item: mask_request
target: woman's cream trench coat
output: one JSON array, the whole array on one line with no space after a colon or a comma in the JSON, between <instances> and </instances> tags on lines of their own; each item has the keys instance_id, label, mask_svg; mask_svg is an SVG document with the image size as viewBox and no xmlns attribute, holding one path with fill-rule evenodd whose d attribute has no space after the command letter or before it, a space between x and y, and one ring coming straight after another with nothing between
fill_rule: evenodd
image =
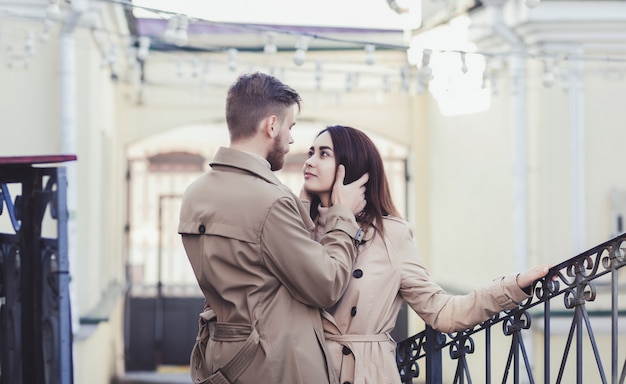
<instances>
[{"instance_id":1,"label":"woman's cream trench coat","mask_svg":"<svg viewBox=\"0 0 626 384\"><path fill-rule=\"evenodd\" d=\"M319 243L311 239L310 232L313 228L308 209L287 187L281 184L261 158L229 148L220 148L211 164L212 169L190 185L183 198L178 230L199 285L208 303L217 315L217 323L255 324L260 337L259 347L250 365L235 383L266 384L285 383L336 384L338 380L330 366L323 338L323 327L319 309L333 305L341 296L350 278L356 251L353 237L358 229L353 213L341 205L331 208L328 232ZM218 341L212 337L207 346L206 363L212 373L242 346L242 342Z\"/></svg>"},{"instance_id":2,"label":"woman's cream trench coat","mask_svg":"<svg viewBox=\"0 0 626 384\"><path fill-rule=\"evenodd\" d=\"M516 275L498 279L464 296L447 295L440 286L433 282L418 256L416 245L409 224L401 219L386 217L384 221L385 239L371 229L364 237L365 242L359 246L359 253L353 269L353 277L340 301L323 314L326 340L340 383L363 384L397 384L401 383L395 359L395 342L389 335L395 325L402 302L406 301L411 307L426 323L443 332L466 329L487 319L502 310L515 307L528 296L516 283Z\"/></svg>"}]
</instances>

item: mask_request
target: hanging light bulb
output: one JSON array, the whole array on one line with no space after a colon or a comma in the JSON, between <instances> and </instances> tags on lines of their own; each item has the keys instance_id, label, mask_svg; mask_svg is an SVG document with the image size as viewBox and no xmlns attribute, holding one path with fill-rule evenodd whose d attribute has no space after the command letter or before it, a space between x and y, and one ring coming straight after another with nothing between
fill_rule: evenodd
<instances>
[{"instance_id":1,"label":"hanging light bulb","mask_svg":"<svg viewBox=\"0 0 626 384\"><path fill-rule=\"evenodd\" d=\"M465 52L461 52L460 55L462 65L461 68L462 73L466 74L468 72L468 68L466 60L466 54Z\"/></svg>"},{"instance_id":2,"label":"hanging light bulb","mask_svg":"<svg viewBox=\"0 0 626 384\"><path fill-rule=\"evenodd\" d=\"M353 89L355 85L354 73L350 72L346 75L346 90L347 92L351 92Z\"/></svg>"},{"instance_id":3,"label":"hanging light bulb","mask_svg":"<svg viewBox=\"0 0 626 384\"><path fill-rule=\"evenodd\" d=\"M188 33L189 21L186 15L178 15L178 27L175 35L174 42L177 46L181 47L187 45L188 41Z\"/></svg>"},{"instance_id":4,"label":"hanging light bulb","mask_svg":"<svg viewBox=\"0 0 626 384\"><path fill-rule=\"evenodd\" d=\"M197 78L199 76L200 72L200 60L198 57L194 57L192 61L192 76L193 78Z\"/></svg>"},{"instance_id":5,"label":"hanging light bulb","mask_svg":"<svg viewBox=\"0 0 626 384\"><path fill-rule=\"evenodd\" d=\"M50 30L53 22L49 19L45 19L43 27L39 35L39 40L44 43L48 41L50 37Z\"/></svg>"},{"instance_id":6,"label":"hanging light bulb","mask_svg":"<svg viewBox=\"0 0 626 384\"><path fill-rule=\"evenodd\" d=\"M315 77L316 89L320 90L322 85L323 73L322 65L321 61L317 60L316 63Z\"/></svg>"},{"instance_id":7,"label":"hanging light bulb","mask_svg":"<svg viewBox=\"0 0 626 384\"><path fill-rule=\"evenodd\" d=\"M24 50L26 55L31 56L35 55L35 34L33 30L28 30L25 41Z\"/></svg>"},{"instance_id":8,"label":"hanging light bulb","mask_svg":"<svg viewBox=\"0 0 626 384\"><path fill-rule=\"evenodd\" d=\"M172 44L176 39L176 35L178 27L178 16L172 16L168 21L166 29L163 35L163 38L165 42Z\"/></svg>"},{"instance_id":9,"label":"hanging light bulb","mask_svg":"<svg viewBox=\"0 0 626 384\"><path fill-rule=\"evenodd\" d=\"M294 63L299 66L303 64L305 62L306 58L306 52L308 48L308 39L310 39L306 36L301 36L298 40L295 47L296 49L293 59Z\"/></svg>"},{"instance_id":10,"label":"hanging light bulb","mask_svg":"<svg viewBox=\"0 0 626 384\"><path fill-rule=\"evenodd\" d=\"M410 87L409 83L409 79L408 68L405 66L401 68L400 76L401 78L401 87L402 91L408 91Z\"/></svg>"},{"instance_id":11,"label":"hanging light bulb","mask_svg":"<svg viewBox=\"0 0 626 384\"><path fill-rule=\"evenodd\" d=\"M384 75L382 79L383 84L382 87L383 91L385 92L389 92L391 88L390 85L389 75Z\"/></svg>"},{"instance_id":12,"label":"hanging light bulb","mask_svg":"<svg viewBox=\"0 0 626 384\"><path fill-rule=\"evenodd\" d=\"M104 69L105 68L108 66L109 62L109 58L107 53L105 52L103 52L100 61L100 68Z\"/></svg>"},{"instance_id":13,"label":"hanging light bulb","mask_svg":"<svg viewBox=\"0 0 626 384\"><path fill-rule=\"evenodd\" d=\"M496 77L494 73L490 73L489 77L489 81L491 85L491 93L493 96L497 96L499 92L498 87L498 85Z\"/></svg>"},{"instance_id":14,"label":"hanging light bulb","mask_svg":"<svg viewBox=\"0 0 626 384\"><path fill-rule=\"evenodd\" d=\"M177 77L181 78L183 75L183 61L179 59L176 64L176 71Z\"/></svg>"},{"instance_id":15,"label":"hanging light bulb","mask_svg":"<svg viewBox=\"0 0 626 384\"><path fill-rule=\"evenodd\" d=\"M137 52L137 58L143 61L147 59L149 54L149 51L151 40L149 36L140 36L139 39L139 46Z\"/></svg>"},{"instance_id":16,"label":"hanging light bulb","mask_svg":"<svg viewBox=\"0 0 626 384\"><path fill-rule=\"evenodd\" d=\"M375 56L374 58L375 50L375 45L373 44L367 44L365 47L366 58L365 60L366 64L371 65L375 64Z\"/></svg>"},{"instance_id":17,"label":"hanging light bulb","mask_svg":"<svg viewBox=\"0 0 626 384\"><path fill-rule=\"evenodd\" d=\"M59 18L61 13L59 3L58 5L58 0L49 0L49 3L46 10L46 17L51 19L55 19Z\"/></svg>"},{"instance_id":18,"label":"hanging light bulb","mask_svg":"<svg viewBox=\"0 0 626 384\"><path fill-rule=\"evenodd\" d=\"M277 46L275 41L276 39L276 34L273 32L271 32L267 34L266 39L267 39L266 43L264 47L264 53L269 54L276 54L277 52Z\"/></svg>"},{"instance_id":19,"label":"hanging light bulb","mask_svg":"<svg viewBox=\"0 0 626 384\"><path fill-rule=\"evenodd\" d=\"M483 72L482 76L481 89L486 89L488 86L489 80L489 76L487 67L485 67L485 69Z\"/></svg>"},{"instance_id":20,"label":"hanging light bulb","mask_svg":"<svg viewBox=\"0 0 626 384\"><path fill-rule=\"evenodd\" d=\"M544 72L542 80L543 85L548 88L553 86L556 80L554 59L552 58L548 58L544 59Z\"/></svg>"},{"instance_id":21,"label":"hanging light bulb","mask_svg":"<svg viewBox=\"0 0 626 384\"><path fill-rule=\"evenodd\" d=\"M540 4L541 0L525 0L525 3L528 8L534 8L538 6Z\"/></svg>"},{"instance_id":22,"label":"hanging light bulb","mask_svg":"<svg viewBox=\"0 0 626 384\"><path fill-rule=\"evenodd\" d=\"M237 62L238 50L235 48L229 48L228 51L228 66L229 70L234 71L237 69Z\"/></svg>"},{"instance_id":23,"label":"hanging light bulb","mask_svg":"<svg viewBox=\"0 0 626 384\"><path fill-rule=\"evenodd\" d=\"M115 67L117 60L117 48L115 45L111 45L111 46L106 57L108 66L113 70Z\"/></svg>"},{"instance_id":24,"label":"hanging light bulb","mask_svg":"<svg viewBox=\"0 0 626 384\"><path fill-rule=\"evenodd\" d=\"M422 61L422 66L419 68L417 76L418 83L417 86L417 90L419 94L423 93L423 92L432 79L432 69L429 65L432 52L433 51L429 49L425 49L423 52Z\"/></svg>"}]
</instances>

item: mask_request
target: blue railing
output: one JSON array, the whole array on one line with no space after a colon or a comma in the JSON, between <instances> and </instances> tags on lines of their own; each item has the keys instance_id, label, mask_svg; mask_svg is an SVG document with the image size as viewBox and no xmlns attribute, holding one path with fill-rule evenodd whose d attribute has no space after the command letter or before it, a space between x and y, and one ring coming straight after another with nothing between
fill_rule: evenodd
<instances>
[{"instance_id":1,"label":"blue railing","mask_svg":"<svg viewBox=\"0 0 626 384\"><path fill-rule=\"evenodd\" d=\"M399 343L396 352L397 363L403 383L412 383L415 377L426 383L473 383L472 371L479 372L480 382L513 383L624 383L626 379L626 358L619 355L619 319L625 317L626 311L619 309L619 270L626 265L626 234L622 234L551 268L545 278L536 281L533 287L533 295L514 310L503 312L471 329L450 334L440 333L427 326L425 330ZM503 366L493 362L504 357L500 348L503 344L508 346ZM605 339L600 343L597 334L610 333ZM536 348L537 340L541 340L543 348ZM533 325L532 318L544 319ZM442 358L446 349L450 359ZM501 332L496 331L495 325L501 325ZM493 342L497 336L499 344ZM534 348L529 348L527 344L533 344ZM479 339L482 347L477 347Z\"/></svg>"}]
</instances>

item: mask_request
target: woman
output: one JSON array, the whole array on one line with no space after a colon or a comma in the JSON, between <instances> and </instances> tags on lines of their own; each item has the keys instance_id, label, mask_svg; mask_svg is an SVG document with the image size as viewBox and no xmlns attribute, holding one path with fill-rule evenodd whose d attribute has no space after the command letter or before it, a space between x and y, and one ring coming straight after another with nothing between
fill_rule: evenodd
<instances>
[{"instance_id":1,"label":"woman","mask_svg":"<svg viewBox=\"0 0 626 384\"><path fill-rule=\"evenodd\" d=\"M317 226L313 235L318 242L324 233L333 182L338 163L346 166L345 182L351 182L367 172L369 176L365 194L367 204L365 209L356 216L365 236L358 247L359 253L353 268L353 277L339 303L323 311L325 336L340 383L371 384L401 383L395 360L395 342L390 336L403 300L430 326L443 332L467 329L503 310L513 308L530 295L522 290L547 273L548 267L537 267L525 273L501 278L464 296L447 295L430 277L419 257L409 224L401 218L393 203L384 171L382 159L373 142L362 131L346 126L330 126L319 133L309 151L308 158L303 167L304 179L302 198L311 201L311 215Z\"/></svg>"}]
</instances>

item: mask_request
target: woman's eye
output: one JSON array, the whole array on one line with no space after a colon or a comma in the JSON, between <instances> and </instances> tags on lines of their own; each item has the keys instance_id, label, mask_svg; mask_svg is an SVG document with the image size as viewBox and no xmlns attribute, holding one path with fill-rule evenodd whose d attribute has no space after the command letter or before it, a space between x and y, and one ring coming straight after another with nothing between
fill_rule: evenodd
<instances>
[{"instance_id":1,"label":"woman's eye","mask_svg":"<svg viewBox=\"0 0 626 384\"><path fill-rule=\"evenodd\" d=\"M312 151L308 151L307 156L308 154L308 158L311 158L313 156L313 152Z\"/></svg>"}]
</instances>

